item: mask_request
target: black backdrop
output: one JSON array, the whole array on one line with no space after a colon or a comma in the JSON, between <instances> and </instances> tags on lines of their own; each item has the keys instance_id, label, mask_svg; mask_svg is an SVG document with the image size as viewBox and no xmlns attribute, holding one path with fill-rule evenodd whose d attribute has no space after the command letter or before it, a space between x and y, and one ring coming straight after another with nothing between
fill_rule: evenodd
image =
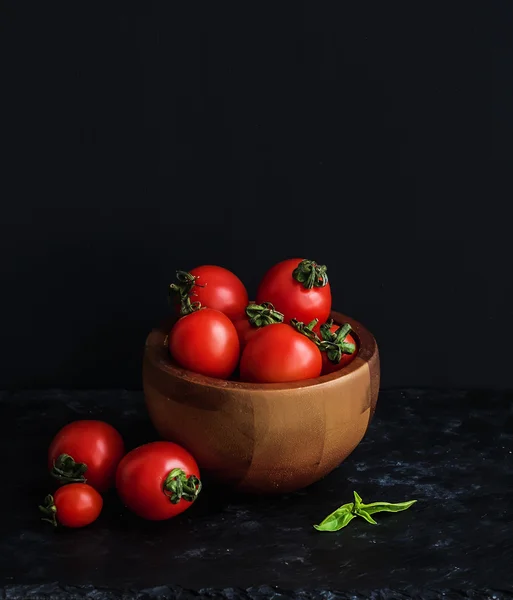
<instances>
[{"instance_id":1,"label":"black backdrop","mask_svg":"<svg viewBox=\"0 0 513 600\"><path fill-rule=\"evenodd\" d=\"M503 208L511 201L513 110L512 3L410 2L209 3L165 2L95 9L86 3L3 2L0 37L2 118L1 249L1 387L140 387L141 351L147 331L167 312L166 289L175 269L216 262L234 270L253 291L265 268L287 256L306 256L328 265L337 309L360 319L375 335L381 348L383 385L511 387L512 303L510 221Z\"/></svg>"}]
</instances>

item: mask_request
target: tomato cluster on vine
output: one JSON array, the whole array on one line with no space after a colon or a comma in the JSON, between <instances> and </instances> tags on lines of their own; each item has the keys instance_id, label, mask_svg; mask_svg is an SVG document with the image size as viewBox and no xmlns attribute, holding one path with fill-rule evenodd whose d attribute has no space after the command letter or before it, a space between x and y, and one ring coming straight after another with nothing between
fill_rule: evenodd
<instances>
[{"instance_id":1,"label":"tomato cluster on vine","mask_svg":"<svg viewBox=\"0 0 513 600\"><path fill-rule=\"evenodd\" d=\"M176 281L169 286L170 296L178 318L168 335L168 347L171 358L181 367L205 376L255 383L283 383L311 379L337 371L351 362L357 354L357 343L349 324L335 323L331 320L332 298L326 267L310 260L297 258L281 261L268 270L260 282L254 302L249 302L248 292L242 281L232 272L220 266L206 265L188 271L176 271Z\"/></svg>"}]
</instances>

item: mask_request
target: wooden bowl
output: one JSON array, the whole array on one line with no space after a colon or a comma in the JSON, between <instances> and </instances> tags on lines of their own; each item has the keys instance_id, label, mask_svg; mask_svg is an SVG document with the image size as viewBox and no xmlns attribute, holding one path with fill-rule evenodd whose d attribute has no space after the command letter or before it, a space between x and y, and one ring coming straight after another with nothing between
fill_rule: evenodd
<instances>
[{"instance_id":1,"label":"wooden bowl","mask_svg":"<svg viewBox=\"0 0 513 600\"><path fill-rule=\"evenodd\" d=\"M202 470L241 491L260 493L290 492L308 486L331 472L356 448L366 432L375 410L378 395L380 376L378 348L372 335L358 321L333 311L332 317L337 324L350 322L359 347L357 356L345 367L337 372L314 379L282 384L256 384L211 378L182 369L171 360L167 346L167 337L170 325L153 330L146 340L143 368L143 382L146 405L153 424L164 439L177 442L192 453Z\"/></svg>"}]
</instances>

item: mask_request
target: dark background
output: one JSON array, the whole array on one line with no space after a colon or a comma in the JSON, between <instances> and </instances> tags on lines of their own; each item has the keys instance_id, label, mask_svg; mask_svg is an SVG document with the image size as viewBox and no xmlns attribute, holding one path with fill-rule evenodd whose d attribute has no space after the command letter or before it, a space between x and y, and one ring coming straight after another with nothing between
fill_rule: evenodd
<instances>
[{"instance_id":1,"label":"dark background","mask_svg":"<svg viewBox=\"0 0 513 600\"><path fill-rule=\"evenodd\" d=\"M141 350L148 330L167 313L166 291L175 269L215 262L235 271L253 292L262 274L273 263L290 256L306 256L328 265L336 308L360 320L375 334L382 354L382 386L513 387L511 352L513 301L511 267L510 219L504 210L512 200L513 132L513 11L511 3L411 2L141 3L137 9L74 3L2 3L0 33L2 144L0 231L1 324L0 387L140 387Z\"/></svg>"}]
</instances>

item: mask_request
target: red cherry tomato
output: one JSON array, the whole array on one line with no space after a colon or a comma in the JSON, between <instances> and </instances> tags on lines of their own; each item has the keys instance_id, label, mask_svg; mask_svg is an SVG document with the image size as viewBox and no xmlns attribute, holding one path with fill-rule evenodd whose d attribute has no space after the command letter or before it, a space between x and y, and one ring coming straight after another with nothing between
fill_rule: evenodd
<instances>
[{"instance_id":1,"label":"red cherry tomato","mask_svg":"<svg viewBox=\"0 0 513 600\"><path fill-rule=\"evenodd\" d=\"M269 325L263 328L259 334L250 339L242 353L240 367L241 381L264 383L289 382L319 377L322 367L322 359L320 351L315 343L289 325L283 323Z\"/></svg>"},{"instance_id":2,"label":"red cherry tomato","mask_svg":"<svg viewBox=\"0 0 513 600\"><path fill-rule=\"evenodd\" d=\"M141 446L128 453L120 463L117 471L116 482L118 493L123 503L133 512L144 519L157 521L171 518L188 509L196 499L201 490L200 473L196 461L185 449L172 442L158 441Z\"/></svg>"},{"instance_id":3,"label":"red cherry tomato","mask_svg":"<svg viewBox=\"0 0 513 600\"><path fill-rule=\"evenodd\" d=\"M332 373L341 369L352 361L357 356L358 347L355 339L349 332L345 338L345 342L355 345L355 351L351 354L343 353L339 363L333 363L328 357L327 352L323 351L321 352L322 356L322 375ZM320 323L319 323L312 329L320 338L322 340L324 339L320 330ZM334 323L330 328L331 333L336 333L340 328L340 326Z\"/></svg>"},{"instance_id":4,"label":"red cherry tomato","mask_svg":"<svg viewBox=\"0 0 513 600\"><path fill-rule=\"evenodd\" d=\"M183 304L183 297L190 296L190 303L198 303L202 306L222 312L232 320L242 319L245 315L245 309L248 303L248 293L242 281L232 272L222 267L213 265L205 265L194 268L189 272L177 271L177 282L170 287L174 293L177 306L180 311L180 298Z\"/></svg>"},{"instance_id":5,"label":"red cherry tomato","mask_svg":"<svg viewBox=\"0 0 513 600\"><path fill-rule=\"evenodd\" d=\"M59 524L69 528L78 528L86 526L95 521L100 514L103 507L103 500L100 494L91 486L83 483L73 483L64 485L57 490L54 495L47 496L44 505L39 507L45 516L45 520L49 521L54 525Z\"/></svg>"},{"instance_id":6,"label":"red cherry tomato","mask_svg":"<svg viewBox=\"0 0 513 600\"><path fill-rule=\"evenodd\" d=\"M216 310L205 308L196 311L179 319L173 327L169 335L169 346L170 354L178 364L184 368L207 376L226 379L233 373L238 363L240 347L237 331L231 320L224 314Z\"/></svg>"},{"instance_id":7,"label":"red cherry tomato","mask_svg":"<svg viewBox=\"0 0 513 600\"><path fill-rule=\"evenodd\" d=\"M286 322L295 319L301 322L308 323L316 318L323 322L328 319L331 309L331 292L325 271L325 267L320 266L313 262L297 258L283 261L273 266L265 275L257 291L256 302L260 304L264 301L271 302L277 310L283 313Z\"/></svg>"},{"instance_id":8,"label":"red cherry tomato","mask_svg":"<svg viewBox=\"0 0 513 600\"><path fill-rule=\"evenodd\" d=\"M99 420L80 420L68 424L61 429L54 438L49 448L48 457L48 466L51 474L61 483L86 482L102 493L113 485L117 466L124 454L124 445L122 437L116 429L109 424Z\"/></svg>"},{"instance_id":9,"label":"red cherry tomato","mask_svg":"<svg viewBox=\"0 0 513 600\"><path fill-rule=\"evenodd\" d=\"M244 348L248 341L258 333L264 327L271 324L283 322L283 316L280 312L276 311L272 304L265 302L261 304L251 303L246 307L246 319L234 321L234 325L238 333L241 351Z\"/></svg>"},{"instance_id":10,"label":"red cherry tomato","mask_svg":"<svg viewBox=\"0 0 513 600\"><path fill-rule=\"evenodd\" d=\"M262 328L251 325L248 319L244 319L242 320L238 320L233 322L238 334L241 352L247 343L251 338L262 330Z\"/></svg>"}]
</instances>

